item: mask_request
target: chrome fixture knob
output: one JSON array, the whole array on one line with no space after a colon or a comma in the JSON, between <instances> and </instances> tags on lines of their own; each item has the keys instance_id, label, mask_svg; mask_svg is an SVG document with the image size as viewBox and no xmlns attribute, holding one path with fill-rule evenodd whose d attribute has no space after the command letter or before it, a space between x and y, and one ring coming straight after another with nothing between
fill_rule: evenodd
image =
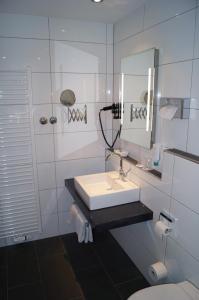
<instances>
[{"instance_id":1,"label":"chrome fixture knob","mask_svg":"<svg viewBox=\"0 0 199 300\"><path fill-rule=\"evenodd\" d=\"M49 120L51 124L53 124L57 123L57 118L55 116L51 116Z\"/></svg>"},{"instance_id":2,"label":"chrome fixture knob","mask_svg":"<svg viewBox=\"0 0 199 300\"><path fill-rule=\"evenodd\" d=\"M40 123L40 124L44 125L48 123L48 119L45 117L41 117L39 121Z\"/></svg>"}]
</instances>

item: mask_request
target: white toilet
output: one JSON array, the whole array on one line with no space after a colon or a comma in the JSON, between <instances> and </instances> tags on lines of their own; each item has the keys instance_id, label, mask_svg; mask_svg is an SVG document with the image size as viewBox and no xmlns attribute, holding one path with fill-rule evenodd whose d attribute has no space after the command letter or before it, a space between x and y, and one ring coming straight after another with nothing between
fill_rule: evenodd
<instances>
[{"instance_id":1,"label":"white toilet","mask_svg":"<svg viewBox=\"0 0 199 300\"><path fill-rule=\"evenodd\" d=\"M187 281L177 284L167 284L150 287L139 291L134 294L127 299L129 300L170 300L168 299L175 300L199 300L199 290L190 283Z\"/></svg>"}]
</instances>

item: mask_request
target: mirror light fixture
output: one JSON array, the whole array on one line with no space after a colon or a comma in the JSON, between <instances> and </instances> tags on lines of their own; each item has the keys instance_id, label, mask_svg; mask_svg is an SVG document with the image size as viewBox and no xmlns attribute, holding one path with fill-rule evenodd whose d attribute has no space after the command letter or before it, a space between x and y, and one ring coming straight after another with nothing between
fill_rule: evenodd
<instances>
[{"instance_id":1,"label":"mirror light fixture","mask_svg":"<svg viewBox=\"0 0 199 300\"><path fill-rule=\"evenodd\" d=\"M95 3L99 3L103 2L103 0L90 0Z\"/></svg>"}]
</instances>

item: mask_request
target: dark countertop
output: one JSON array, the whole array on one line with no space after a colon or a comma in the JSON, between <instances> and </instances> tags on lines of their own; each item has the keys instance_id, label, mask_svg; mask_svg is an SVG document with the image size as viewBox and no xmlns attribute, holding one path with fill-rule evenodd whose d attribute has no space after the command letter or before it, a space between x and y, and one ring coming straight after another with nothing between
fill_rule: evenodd
<instances>
[{"instance_id":1,"label":"dark countertop","mask_svg":"<svg viewBox=\"0 0 199 300\"><path fill-rule=\"evenodd\" d=\"M71 194L76 204L80 209L90 223L92 228L98 231L107 230L115 228L129 225L150 220L153 219L153 212L143 204L139 201L121 205L95 210L89 210L77 192L74 185L74 179L65 179L65 185Z\"/></svg>"}]
</instances>

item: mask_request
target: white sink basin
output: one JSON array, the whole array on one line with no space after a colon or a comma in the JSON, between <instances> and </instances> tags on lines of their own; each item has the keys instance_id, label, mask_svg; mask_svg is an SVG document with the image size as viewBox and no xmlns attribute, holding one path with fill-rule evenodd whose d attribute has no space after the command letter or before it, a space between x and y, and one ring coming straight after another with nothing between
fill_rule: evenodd
<instances>
[{"instance_id":1,"label":"white sink basin","mask_svg":"<svg viewBox=\"0 0 199 300\"><path fill-rule=\"evenodd\" d=\"M132 202L139 201L139 187L132 182L125 178L125 181L119 179L119 175L118 172L109 172L105 173L101 173L89 175L75 177L75 186L76 190L90 210L92 210L109 207L113 206L120 205Z\"/></svg>"}]
</instances>

